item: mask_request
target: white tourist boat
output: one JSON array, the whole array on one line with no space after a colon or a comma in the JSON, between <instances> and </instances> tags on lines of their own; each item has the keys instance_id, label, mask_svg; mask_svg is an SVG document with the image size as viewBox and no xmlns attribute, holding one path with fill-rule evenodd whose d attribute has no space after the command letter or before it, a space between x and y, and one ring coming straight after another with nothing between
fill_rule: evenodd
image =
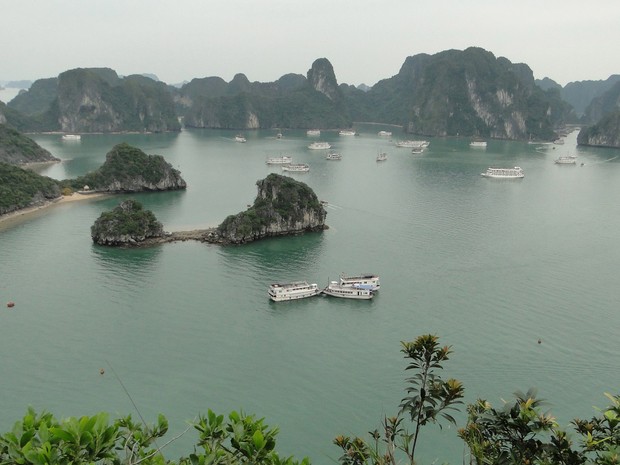
<instances>
[{"instance_id":1,"label":"white tourist boat","mask_svg":"<svg viewBox=\"0 0 620 465\"><path fill-rule=\"evenodd\" d=\"M244 143L247 141L245 137L241 135L236 135L234 139L236 143L237 142Z\"/></svg>"},{"instance_id":2,"label":"white tourist boat","mask_svg":"<svg viewBox=\"0 0 620 465\"><path fill-rule=\"evenodd\" d=\"M308 147L309 149L316 150L323 150L330 149L331 145L327 142L312 142Z\"/></svg>"},{"instance_id":3,"label":"white tourist boat","mask_svg":"<svg viewBox=\"0 0 620 465\"><path fill-rule=\"evenodd\" d=\"M413 147L411 151L413 155L414 154L420 154L424 152L425 147L421 147L423 146L419 147Z\"/></svg>"},{"instance_id":4,"label":"white tourist boat","mask_svg":"<svg viewBox=\"0 0 620 465\"><path fill-rule=\"evenodd\" d=\"M354 287L361 287L369 289L373 291L378 291L380 288L380 279L378 275L374 274L363 274L348 276L342 273L339 280L339 284L343 286Z\"/></svg>"},{"instance_id":5,"label":"white tourist boat","mask_svg":"<svg viewBox=\"0 0 620 465\"><path fill-rule=\"evenodd\" d=\"M381 136L387 137L392 136L392 132L388 131L385 131L383 130L378 132L378 135Z\"/></svg>"},{"instance_id":6,"label":"white tourist boat","mask_svg":"<svg viewBox=\"0 0 620 465\"><path fill-rule=\"evenodd\" d=\"M326 156L326 159L329 160L335 160L337 161L342 159L342 155L340 153L333 151L329 151Z\"/></svg>"},{"instance_id":7,"label":"white tourist boat","mask_svg":"<svg viewBox=\"0 0 620 465\"><path fill-rule=\"evenodd\" d=\"M284 171L289 172L307 172L311 169L310 168L308 164L298 163L300 164L292 164L284 165L280 168Z\"/></svg>"},{"instance_id":8,"label":"white tourist boat","mask_svg":"<svg viewBox=\"0 0 620 465\"><path fill-rule=\"evenodd\" d=\"M370 299L375 295L371 289L353 286L342 286L339 282L335 281L330 281L327 287L324 288L322 292L326 295L342 298L355 299L363 299L365 300Z\"/></svg>"},{"instance_id":9,"label":"white tourist boat","mask_svg":"<svg viewBox=\"0 0 620 465\"><path fill-rule=\"evenodd\" d=\"M340 130L339 133L340 136L354 136L356 135L356 131L352 130Z\"/></svg>"},{"instance_id":10,"label":"white tourist boat","mask_svg":"<svg viewBox=\"0 0 620 465\"><path fill-rule=\"evenodd\" d=\"M376 160L377 162L382 161L386 161L387 159L387 153L385 152L381 152L377 155Z\"/></svg>"},{"instance_id":11,"label":"white tourist boat","mask_svg":"<svg viewBox=\"0 0 620 465\"><path fill-rule=\"evenodd\" d=\"M573 155L571 156L561 156L555 160L556 165L557 164L567 164L576 165L576 161L577 157Z\"/></svg>"},{"instance_id":12,"label":"white tourist boat","mask_svg":"<svg viewBox=\"0 0 620 465\"><path fill-rule=\"evenodd\" d=\"M472 140L469 145L470 147L475 148L486 148L487 146L487 142L483 140Z\"/></svg>"},{"instance_id":13,"label":"white tourist boat","mask_svg":"<svg viewBox=\"0 0 620 465\"><path fill-rule=\"evenodd\" d=\"M269 285L268 294L271 300L276 301L282 301L302 299L318 295L322 292L316 283L310 284L305 281L296 281L298 282L284 283L276 283Z\"/></svg>"},{"instance_id":14,"label":"white tourist boat","mask_svg":"<svg viewBox=\"0 0 620 465\"><path fill-rule=\"evenodd\" d=\"M65 134L62 136L62 140L67 140L74 141L81 140L81 135L77 134Z\"/></svg>"},{"instance_id":15,"label":"white tourist boat","mask_svg":"<svg viewBox=\"0 0 620 465\"><path fill-rule=\"evenodd\" d=\"M277 157L269 157L266 161L267 164L272 165L276 165L291 164L292 162L292 157L288 156L281 156Z\"/></svg>"},{"instance_id":16,"label":"white tourist boat","mask_svg":"<svg viewBox=\"0 0 620 465\"><path fill-rule=\"evenodd\" d=\"M429 143L428 141L424 140L403 140L395 143L396 148L397 147L404 148L421 148L428 147Z\"/></svg>"},{"instance_id":17,"label":"white tourist boat","mask_svg":"<svg viewBox=\"0 0 620 465\"><path fill-rule=\"evenodd\" d=\"M321 131L317 129L308 129L306 133L307 136L319 136L321 135Z\"/></svg>"},{"instance_id":18,"label":"white tourist boat","mask_svg":"<svg viewBox=\"0 0 620 465\"><path fill-rule=\"evenodd\" d=\"M485 173L481 173L481 176L492 178L505 179L518 179L524 177L524 173L521 167L515 167L513 168L488 168Z\"/></svg>"}]
</instances>

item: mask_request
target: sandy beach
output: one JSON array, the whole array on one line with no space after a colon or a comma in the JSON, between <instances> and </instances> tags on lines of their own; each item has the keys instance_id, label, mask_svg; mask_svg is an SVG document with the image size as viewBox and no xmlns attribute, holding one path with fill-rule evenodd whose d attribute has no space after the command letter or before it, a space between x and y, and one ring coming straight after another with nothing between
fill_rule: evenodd
<instances>
[{"instance_id":1,"label":"sandy beach","mask_svg":"<svg viewBox=\"0 0 620 465\"><path fill-rule=\"evenodd\" d=\"M83 201L103 197L112 194L102 193L84 194L74 193L69 196L61 196L60 198L44 203L44 204L26 208L5 214L0 216L0 228L9 227L19 222L32 217L41 212L51 207L72 202Z\"/></svg>"}]
</instances>

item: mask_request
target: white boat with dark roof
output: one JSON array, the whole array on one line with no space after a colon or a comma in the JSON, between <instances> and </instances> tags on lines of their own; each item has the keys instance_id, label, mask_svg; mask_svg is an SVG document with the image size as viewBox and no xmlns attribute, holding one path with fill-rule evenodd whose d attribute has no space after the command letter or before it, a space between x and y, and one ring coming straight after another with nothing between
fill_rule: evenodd
<instances>
[{"instance_id":1,"label":"white boat with dark roof","mask_svg":"<svg viewBox=\"0 0 620 465\"><path fill-rule=\"evenodd\" d=\"M307 172L311 169L310 168L308 164L299 163L297 164L292 164L284 165L281 167L282 171L291 172Z\"/></svg>"},{"instance_id":2,"label":"white boat with dark roof","mask_svg":"<svg viewBox=\"0 0 620 465\"><path fill-rule=\"evenodd\" d=\"M305 281L296 281L298 282L284 283L276 283L269 285L268 294L271 300L276 301L298 300L299 299L306 298L319 295L322 291L316 283L310 284Z\"/></svg>"},{"instance_id":3,"label":"white boat with dark roof","mask_svg":"<svg viewBox=\"0 0 620 465\"><path fill-rule=\"evenodd\" d=\"M365 274L360 274L356 275L348 276L343 273L340 276L339 284L346 287L362 287L367 288L373 291L378 291L380 288L380 279L378 275L369 273Z\"/></svg>"},{"instance_id":4,"label":"white boat with dark roof","mask_svg":"<svg viewBox=\"0 0 620 465\"><path fill-rule=\"evenodd\" d=\"M485 173L481 173L481 176L490 178L507 179L518 179L524 177L524 173L521 167L515 167L513 168L488 168Z\"/></svg>"},{"instance_id":5,"label":"white boat with dark roof","mask_svg":"<svg viewBox=\"0 0 620 465\"><path fill-rule=\"evenodd\" d=\"M272 165L276 165L291 164L292 162L292 157L288 156L281 156L277 157L269 157L266 162L267 164Z\"/></svg>"},{"instance_id":6,"label":"white boat with dark roof","mask_svg":"<svg viewBox=\"0 0 620 465\"><path fill-rule=\"evenodd\" d=\"M327 142L312 142L308 147L309 149L316 150L326 150L331 148L331 145Z\"/></svg>"},{"instance_id":7,"label":"white boat with dark roof","mask_svg":"<svg viewBox=\"0 0 620 465\"><path fill-rule=\"evenodd\" d=\"M351 299L360 299L367 300L373 298L374 293L371 289L354 286L342 286L339 282L335 281L330 281L327 287L324 288L322 292L326 295L335 297Z\"/></svg>"}]
</instances>

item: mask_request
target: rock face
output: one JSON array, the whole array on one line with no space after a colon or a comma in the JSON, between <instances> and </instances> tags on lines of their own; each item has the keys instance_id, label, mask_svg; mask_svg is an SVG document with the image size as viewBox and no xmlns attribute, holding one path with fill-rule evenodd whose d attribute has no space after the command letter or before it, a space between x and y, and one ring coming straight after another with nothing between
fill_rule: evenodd
<instances>
[{"instance_id":1,"label":"rock face","mask_svg":"<svg viewBox=\"0 0 620 465\"><path fill-rule=\"evenodd\" d=\"M132 200L127 200L120 203L115 209L110 212L104 212L95 222L91 228L91 235L93 242L102 245L111 246L136 245L148 239L153 238L162 237L164 233L162 224L157 220L152 212L148 210L143 210L142 206L139 202Z\"/></svg>"},{"instance_id":2,"label":"rock face","mask_svg":"<svg viewBox=\"0 0 620 465\"><path fill-rule=\"evenodd\" d=\"M579 134L577 140L578 145L607 147L620 148L620 110L618 110L604 117L596 124L582 129Z\"/></svg>"},{"instance_id":3,"label":"rock face","mask_svg":"<svg viewBox=\"0 0 620 465\"><path fill-rule=\"evenodd\" d=\"M342 100L342 93L339 88L332 65L325 57L314 61L310 70L308 71L307 76L308 81L313 89L323 94L333 101L337 101Z\"/></svg>"},{"instance_id":4,"label":"rock face","mask_svg":"<svg viewBox=\"0 0 620 465\"><path fill-rule=\"evenodd\" d=\"M247 210L236 215L229 216L216 230L216 238L212 237L210 241L234 244L245 243L268 237L297 234L313 231L320 231L326 229L325 221L327 213L310 187L303 183L288 177L275 174L271 174L266 178L257 182L258 194L252 207Z\"/></svg>"},{"instance_id":5,"label":"rock face","mask_svg":"<svg viewBox=\"0 0 620 465\"><path fill-rule=\"evenodd\" d=\"M187 186L179 171L175 169L160 155L147 155L139 149L124 143L115 146L106 156L106 162L96 171L71 181L71 186L76 189L81 189L88 185L90 190L101 192L111 192L115 193L126 192L160 191L185 189Z\"/></svg>"},{"instance_id":6,"label":"rock face","mask_svg":"<svg viewBox=\"0 0 620 465\"><path fill-rule=\"evenodd\" d=\"M59 159L51 155L51 153L40 146L33 140L17 131L8 127L0 123L0 162L3 162L15 165L20 165L32 163L53 162L59 162Z\"/></svg>"}]
</instances>

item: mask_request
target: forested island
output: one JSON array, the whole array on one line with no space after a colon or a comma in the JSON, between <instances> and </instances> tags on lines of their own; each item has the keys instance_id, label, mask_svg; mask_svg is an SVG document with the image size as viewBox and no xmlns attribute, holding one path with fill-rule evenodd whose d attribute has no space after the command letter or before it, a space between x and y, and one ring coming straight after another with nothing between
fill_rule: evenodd
<instances>
[{"instance_id":1,"label":"forested island","mask_svg":"<svg viewBox=\"0 0 620 465\"><path fill-rule=\"evenodd\" d=\"M180 131L182 127L233 129L298 128L348 128L356 121L370 121L401 126L404 133L432 136L471 136L512 140L553 140L566 123L592 124L602 117L601 111L585 111L579 99L585 94L608 101L600 95L614 84L573 86L573 92L565 91L550 79L536 81L529 66L496 56L481 48L471 47L464 50L448 50L431 55L421 54L407 57L398 73L369 87L338 83L335 71L327 58L316 59L305 75L288 73L272 83L252 82L240 72L229 83L216 76L195 78L177 88L143 75L121 76L109 68L80 68L66 71L57 76L35 81L30 88L0 108L0 121L24 132L58 131L68 133L117 132L129 131L146 132Z\"/></svg>"},{"instance_id":2,"label":"forested island","mask_svg":"<svg viewBox=\"0 0 620 465\"><path fill-rule=\"evenodd\" d=\"M216 228L188 231L165 232L161 224L152 212L144 209L140 203L132 200L124 201L112 211L103 213L95 222L91 228L91 236L94 242L101 245L129 247L148 246L169 242L189 240L221 244L243 244L269 237L292 235L328 229L325 223L327 213L312 189L304 183L285 176L272 173L262 180L257 181L258 193L254 203L247 210L228 217Z\"/></svg>"}]
</instances>

